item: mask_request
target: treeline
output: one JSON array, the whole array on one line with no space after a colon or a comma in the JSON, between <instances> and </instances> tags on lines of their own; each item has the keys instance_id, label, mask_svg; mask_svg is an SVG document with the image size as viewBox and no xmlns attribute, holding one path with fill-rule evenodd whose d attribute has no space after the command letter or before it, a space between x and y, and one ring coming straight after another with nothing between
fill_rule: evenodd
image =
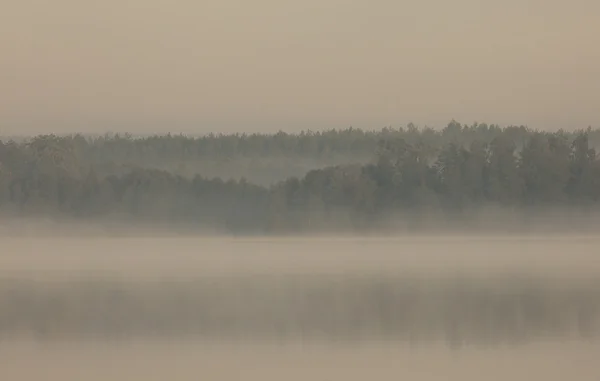
<instances>
[{"instance_id":1,"label":"treeline","mask_svg":"<svg viewBox=\"0 0 600 381\"><path fill-rule=\"evenodd\" d=\"M552 208L591 210L598 202L600 195L600 163L590 137L598 140L599 130L545 133L518 127L503 128L484 125L464 126L452 121L443 131L414 128L368 132L353 129L320 133L211 136L200 138L173 136L138 138L120 136L88 138L81 136L40 136L20 142L0 142L0 209L4 215L33 216L47 215L74 218L114 218L191 224L241 233L296 232L339 228L357 230L375 229L397 217L416 223L427 213L441 213L454 218L490 206L516 210L541 210ZM270 185L257 185L252 180L214 177L201 172L193 175L156 167L148 163L193 158L211 160L216 157L263 156L275 161L279 157L307 157L322 154L324 148L340 156L362 155L362 159L311 170L301 176L289 175L287 179Z\"/></svg>"},{"instance_id":2,"label":"treeline","mask_svg":"<svg viewBox=\"0 0 600 381\"><path fill-rule=\"evenodd\" d=\"M524 126L511 126L504 128L483 123L464 125L452 120L444 129L418 128L411 124L402 128L384 128L378 131L367 131L353 128L292 134L281 132L274 134L212 134L196 137L173 135L134 137L128 134L109 134L98 136L73 135L60 137L52 136L38 136L31 139L23 139L16 144L52 145L56 148L70 152L81 166L88 167L93 165L99 175L124 174L136 168L157 169L190 178L199 173L206 177L239 180L243 178L255 184L269 186L293 176L299 178L312 169L349 164L367 164L377 159L376 154L381 141L395 141L402 140L413 146L419 146L433 153L438 152L451 143L467 148L473 143L489 144L496 139L504 138L512 141L518 152L536 132ZM591 148L600 149L600 129L588 130L588 140ZM560 132L568 141L575 140L576 132Z\"/></svg>"}]
</instances>

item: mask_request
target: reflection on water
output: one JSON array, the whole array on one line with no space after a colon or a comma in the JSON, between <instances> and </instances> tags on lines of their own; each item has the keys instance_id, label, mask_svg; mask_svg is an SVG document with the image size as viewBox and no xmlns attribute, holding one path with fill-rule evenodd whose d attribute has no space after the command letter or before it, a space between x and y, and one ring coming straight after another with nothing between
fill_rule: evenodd
<instances>
[{"instance_id":1,"label":"reflection on water","mask_svg":"<svg viewBox=\"0 0 600 381\"><path fill-rule=\"evenodd\" d=\"M4 336L31 337L41 340L100 338L124 339L165 337L195 339L263 339L284 341L290 339L315 340L386 340L399 341L446 340L451 344L487 344L527 342L544 338L594 338L600 329L600 281L585 279L566 281L511 276L480 278L464 277L444 278L421 278L362 275L342 276L306 275L205 277L194 280L142 281L91 280L47 281L0 280L0 334Z\"/></svg>"}]
</instances>

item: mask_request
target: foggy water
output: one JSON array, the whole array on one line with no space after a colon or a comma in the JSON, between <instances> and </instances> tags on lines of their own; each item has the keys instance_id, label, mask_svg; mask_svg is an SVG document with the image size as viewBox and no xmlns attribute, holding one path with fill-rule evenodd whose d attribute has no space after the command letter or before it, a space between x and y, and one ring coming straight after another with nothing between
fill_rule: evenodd
<instances>
[{"instance_id":1,"label":"foggy water","mask_svg":"<svg viewBox=\"0 0 600 381\"><path fill-rule=\"evenodd\" d=\"M233 379L266 380L398 379L535 380L593 379L598 376L600 317L600 261L597 257L600 239L589 237L460 237L272 239L193 238L187 237L137 237L38 238L4 236L0 242L0 380L162 380Z\"/></svg>"}]
</instances>

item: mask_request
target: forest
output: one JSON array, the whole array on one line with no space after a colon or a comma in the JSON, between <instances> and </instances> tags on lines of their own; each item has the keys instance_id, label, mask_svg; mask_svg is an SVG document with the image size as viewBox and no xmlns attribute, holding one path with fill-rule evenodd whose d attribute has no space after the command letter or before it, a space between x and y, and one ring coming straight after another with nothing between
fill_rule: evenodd
<instances>
[{"instance_id":1,"label":"forest","mask_svg":"<svg viewBox=\"0 0 600 381\"><path fill-rule=\"evenodd\" d=\"M411 124L406 127L366 131L354 128L314 132L263 134L212 134L197 137L171 134L135 137L129 134L83 135L42 135L20 139L0 138L0 214L4 217L48 217L57 219L134 221L185 225L236 234L297 233L316 231L375 231L400 220L406 226L416 228L427 224L429 216L442 216L455 225L480 211L488 210L514 212L525 216L551 210L594 214L600 197L600 161L596 151L600 145L600 129L546 132L519 126L504 127L477 123L467 126L453 120L443 129L419 128Z\"/></svg>"}]
</instances>

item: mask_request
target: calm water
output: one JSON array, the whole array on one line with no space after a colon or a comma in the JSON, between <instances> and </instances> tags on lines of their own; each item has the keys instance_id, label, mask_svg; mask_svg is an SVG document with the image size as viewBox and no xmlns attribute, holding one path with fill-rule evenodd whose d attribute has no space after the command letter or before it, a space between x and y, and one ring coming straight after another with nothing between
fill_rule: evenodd
<instances>
[{"instance_id":1,"label":"calm water","mask_svg":"<svg viewBox=\"0 0 600 381\"><path fill-rule=\"evenodd\" d=\"M0 379L19 380L197 380L203 377L224 380L343 380L406 378L413 380L532 380L597 379L600 345L594 340L600 309L596 309L600 260L596 259L600 239L589 237L554 237L527 238L467 237L392 239L270 239L186 238L3 238L0 242L0 318ZM448 332L463 339L461 346L448 346ZM359 340L340 340L339 332L349 336L360 331Z\"/></svg>"}]
</instances>

